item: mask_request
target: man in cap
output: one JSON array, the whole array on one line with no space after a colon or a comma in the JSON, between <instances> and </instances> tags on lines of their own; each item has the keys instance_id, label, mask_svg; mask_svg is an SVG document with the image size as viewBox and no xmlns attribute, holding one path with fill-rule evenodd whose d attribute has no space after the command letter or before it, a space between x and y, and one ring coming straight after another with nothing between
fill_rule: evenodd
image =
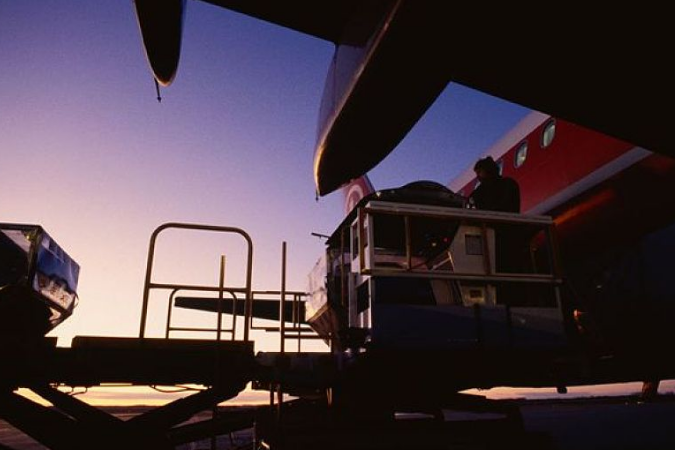
<instances>
[{"instance_id":1,"label":"man in cap","mask_svg":"<svg viewBox=\"0 0 675 450\"><path fill-rule=\"evenodd\" d=\"M519 213L520 211L520 191L517 182L511 178L501 176L499 167L492 157L489 156L478 160L474 166L474 170L480 183L470 196L470 201L474 204L477 209Z\"/></svg>"}]
</instances>

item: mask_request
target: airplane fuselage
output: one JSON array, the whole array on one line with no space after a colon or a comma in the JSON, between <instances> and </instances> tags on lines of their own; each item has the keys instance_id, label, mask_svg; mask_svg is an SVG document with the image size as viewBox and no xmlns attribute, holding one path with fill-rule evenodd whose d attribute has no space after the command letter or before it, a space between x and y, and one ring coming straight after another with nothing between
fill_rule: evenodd
<instances>
[{"instance_id":1,"label":"airplane fuselage","mask_svg":"<svg viewBox=\"0 0 675 450\"><path fill-rule=\"evenodd\" d=\"M615 348L628 348L637 354L654 354L657 359L662 348L673 336L667 323L675 319L675 285L671 280L675 265L671 256L675 250L675 206L670 198L675 189L675 160L568 122L539 113L533 112L487 152L501 166L503 176L512 178L519 183L522 197L522 209L525 214L544 214L552 216L556 224L562 262L571 291L568 296L575 307L593 312L595 322L602 331L605 344ZM470 195L477 183L473 170L469 169L448 185L462 195Z\"/></svg>"}]
</instances>

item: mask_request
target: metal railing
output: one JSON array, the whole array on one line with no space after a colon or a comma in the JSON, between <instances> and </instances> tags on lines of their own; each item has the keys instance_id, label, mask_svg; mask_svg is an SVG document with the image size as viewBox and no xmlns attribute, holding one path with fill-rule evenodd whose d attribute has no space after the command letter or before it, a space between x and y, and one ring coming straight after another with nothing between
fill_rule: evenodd
<instances>
[{"instance_id":1,"label":"metal railing","mask_svg":"<svg viewBox=\"0 0 675 450\"><path fill-rule=\"evenodd\" d=\"M237 319L238 315L237 306L239 299L234 291L225 288L219 293L228 293L232 298L232 324L231 328L223 328L217 324L215 328L186 327L178 326L173 326L171 322L173 317L173 308L175 304L176 295L182 290L178 289L174 289L169 296L166 325L165 330L165 338L169 338L171 332L175 331L182 332L207 332L218 333L219 328L221 333L230 333L234 341L237 329ZM219 294L219 298L213 298L219 308L221 307L224 300ZM220 315L222 311L218 310L214 311Z\"/></svg>"},{"instance_id":2,"label":"metal railing","mask_svg":"<svg viewBox=\"0 0 675 450\"><path fill-rule=\"evenodd\" d=\"M248 233L239 228L231 227L172 222L164 224L155 229L150 238L144 287L139 335L140 339L145 338L150 292L154 289L172 290L169 299L169 308L166 337L168 336L172 304L176 293L182 290L190 291L219 292L218 308L222 305L224 293L229 293L233 298L236 314L236 294L240 293L245 295L243 340L248 343L250 329L252 305L252 271L253 243ZM240 235L246 241L247 247L246 280L244 287L224 287L224 255L221 259L220 281L218 286L190 285L185 284L153 283L152 278L156 241L159 234L166 229L178 229L215 232ZM218 314L216 333L218 341L222 332L222 313ZM236 327L236 318L234 318L232 329L226 330L224 332L232 332L233 340ZM214 331L209 329L193 329L181 331Z\"/></svg>"},{"instance_id":3,"label":"metal railing","mask_svg":"<svg viewBox=\"0 0 675 450\"><path fill-rule=\"evenodd\" d=\"M525 216L517 214L427 206L413 206L372 201L357 211L358 251L359 270L362 275L409 277L421 277L462 281L505 282L515 282L557 284L562 283L561 266L558 256L556 237L552 219L545 216ZM426 269L418 270L412 263L412 253L410 217L431 219L468 221L480 225L483 253L484 273L463 273L452 271L430 271ZM549 259L550 273L528 273L494 272L491 261L493 256L487 246L487 225L532 225L540 227L545 234L549 251ZM376 267L374 241L372 233L372 218L377 215L399 216L403 218L405 238L405 267Z\"/></svg>"},{"instance_id":4,"label":"metal railing","mask_svg":"<svg viewBox=\"0 0 675 450\"><path fill-rule=\"evenodd\" d=\"M297 340L297 351L301 352L301 343L303 339L317 339L316 335L308 335L305 333L310 333L315 334L314 330L306 326L302 326L303 319L301 316L301 302L309 295L304 291L286 291L287 243L283 241L282 246L281 279L281 289L278 291L254 291L253 295L279 296L279 325L276 327L256 327L251 324L251 329L269 332L279 332L280 346L280 352L283 354L286 350L286 340L291 339ZM286 301L287 296L292 297L292 301L290 327L286 325Z\"/></svg>"}]
</instances>

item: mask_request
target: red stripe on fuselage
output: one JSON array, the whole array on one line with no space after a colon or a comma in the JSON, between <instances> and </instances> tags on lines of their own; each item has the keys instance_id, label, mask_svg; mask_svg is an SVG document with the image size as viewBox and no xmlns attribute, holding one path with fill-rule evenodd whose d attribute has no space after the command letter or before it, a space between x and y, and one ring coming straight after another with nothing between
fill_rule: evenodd
<instances>
[{"instance_id":1,"label":"red stripe on fuselage","mask_svg":"<svg viewBox=\"0 0 675 450\"><path fill-rule=\"evenodd\" d=\"M514 178L520 186L522 211L527 213L546 214L554 217L559 233L563 253L568 262L582 258L590 252L596 252L633 242L641 236L675 222L675 207L670 199L675 190L675 159L646 151L630 144L556 118L556 135L548 147L542 148L541 141L542 132L548 121L543 122L495 160L503 162L503 176ZM524 140L529 144L526 161L517 169L514 164L515 153ZM473 190L476 181L474 177L462 189L464 195L469 195Z\"/></svg>"},{"instance_id":2,"label":"red stripe on fuselage","mask_svg":"<svg viewBox=\"0 0 675 450\"><path fill-rule=\"evenodd\" d=\"M548 121L543 122L495 161L503 161L503 176L515 179L519 184L521 191L521 209L525 212L533 209L546 200L614 160L635 147L630 144L561 120L557 119L555 137L548 147L542 149L541 140L542 132ZM516 152L522 143L527 141L528 147L526 161L516 169L514 162ZM462 188L466 196L471 193L475 184L475 178ZM543 214L549 211L538 211Z\"/></svg>"}]
</instances>

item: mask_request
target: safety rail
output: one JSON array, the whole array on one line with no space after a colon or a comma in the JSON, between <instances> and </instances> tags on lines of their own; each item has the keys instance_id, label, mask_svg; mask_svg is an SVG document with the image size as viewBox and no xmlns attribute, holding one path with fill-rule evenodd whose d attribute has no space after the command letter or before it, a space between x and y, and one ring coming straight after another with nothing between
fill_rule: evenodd
<instances>
[{"instance_id":1,"label":"safety rail","mask_svg":"<svg viewBox=\"0 0 675 450\"><path fill-rule=\"evenodd\" d=\"M286 292L287 296L292 296L292 315L289 326L286 317L280 318L280 322L278 326L268 327L252 327L252 329L270 332L279 332L280 348L281 353L286 353L286 340L296 340L297 344L297 352L301 351L303 340L316 340L321 339L311 327L307 326L303 326L303 319L301 315L300 305L309 294L305 292L294 291ZM280 310L285 311L285 307L287 300L285 295L280 297Z\"/></svg>"},{"instance_id":2,"label":"safety rail","mask_svg":"<svg viewBox=\"0 0 675 450\"><path fill-rule=\"evenodd\" d=\"M472 305L477 302L494 305L500 292L500 303L510 306L540 305L561 307L560 287L563 281L553 220L549 217L426 205L372 201L357 210L357 216L350 226L349 251L341 242L342 252L351 254L351 272L357 274L357 287L368 279L415 278L431 280L442 303ZM540 296L534 292L547 292ZM539 285L544 291L537 291Z\"/></svg>"},{"instance_id":3,"label":"safety rail","mask_svg":"<svg viewBox=\"0 0 675 450\"><path fill-rule=\"evenodd\" d=\"M291 297L291 300L285 300L283 308L287 312L285 306L288 301L291 301L291 316L290 325L285 326L286 339L298 338L287 333L315 333L309 326L302 327L303 316L301 305L304 298L309 294L301 291L286 291L286 297ZM170 292L169 298L165 331L165 337L169 338L171 332L209 332L213 333L217 332L217 328L190 327L175 326L172 321L174 317L173 310L176 304L177 295L183 290L179 289L175 289ZM222 329L221 332L236 334L237 317L239 317L239 310L237 306L243 299L239 298L234 291L224 288L223 292L231 295L232 309L226 313L232 316L232 328L226 329ZM270 296L280 298L282 291L264 290L256 290L251 292L253 305L257 301L261 301ZM250 330L270 332L280 332L280 326L256 326L254 314L253 313L250 323ZM230 300L217 297L212 298L215 307L213 312L219 313L217 306L222 306L222 302ZM314 337L304 335L304 339L314 339ZM221 309L220 314L224 313Z\"/></svg>"},{"instance_id":4,"label":"safety rail","mask_svg":"<svg viewBox=\"0 0 675 450\"><path fill-rule=\"evenodd\" d=\"M217 324L215 328L185 327L172 326L171 322L173 317L173 309L176 296L182 289L175 289L170 293L168 302L167 317L165 331L165 338L169 339L171 331L190 332L204 332L219 333L219 328ZM227 329L220 328L220 333L230 333L234 341L236 334L237 316L238 318L237 305L239 299L234 291L224 288L223 291L219 290L219 297L214 299L218 307L221 307L224 300L220 293L228 293L232 298L232 327ZM215 310L220 317L222 311Z\"/></svg>"},{"instance_id":5,"label":"safety rail","mask_svg":"<svg viewBox=\"0 0 675 450\"><path fill-rule=\"evenodd\" d=\"M302 302L309 295L303 291L290 291L285 289L286 265L286 242L283 243L282 254L282 281L280 290L250 290L248 283L246 287L240 288L225 286L225 255L221 256L220 267L220 278L218 286L184 285L165 283L152 283L152 265L154 258L154 247L157 236L162 230L169 228L184 228L213 231L219 231L238 230L227 227L216 227L188 224L165 224L158 228L151 239L148 261L148 271L146 275L146 286L144 292L144 313L147 309L147 300L150 290L155 289L169 290L167 313L165 331L165 338L170 338L172 332L216 333L219 341L221 333L230 333L234 341L237 331L237 319L241 313L241 301L244 300L245 321L246 331L252 330L279 333L281 352L285 351L285 340L297 340L297 352L301 351L302 340L320 339L309 326L303 326ZM174 310L179 293L188 291L209 292L217 293L218 297L208 298L213 300L213 308L207 309L217 314L216 328L177 326L173 324ZM253 305L256 300L262 301L271 296L279 299L279 316L280 322L278 326L256 326L254 320ZM222 322L223 306L225 301L232 301L232 310L226 312L232 316L232 328L222 328ZM291 301L290 318L286 317L287 309L287 301ZM232 299L226 299L225 294L229 295ZM241 298L242 293L246 298Z\"/></svg>"},{"instance_id":6,"label":"safety rail","mask_svg":"<svg viewBox=\"0 0 675 450\"><path fill-rule=\"evenodd\" d=\"M154 230L151 236L149 245L140 324L139 338L145 338L150 291L154 289L171 290L170 305L176 292L183 290L192 291L219 292L219 300L218 305L222 304L224 293L231 293L236 303L236 294L242 292L245 296L243 341L248 342L250 329L252 304L252 271L253 243L251 238L243 229L232 227L171 222L163 224ZM191 285L164 283L153 283L152 278L156 241L159 234L168 229L178 229L214 232L239 235L246 241L247 249L246 282L244 287L224 287L224 257L221 257L220 281L218 286ZM222 314L218 314L218 321L216 331L218 341L222 332ZM234 339L236 321L231 330L233 339ZM206 331L209 329L200 329L195 331Z\"/></svg>"},{"instance_id":7,"label":"safety rail","mask_svg":"<svg viewBox=\"0 0 675 450\"><path fill-rule=\"evenodd\" d=\"M357 220L358 246L358 258L361 274L372 275L407 277L423 277L464 281L480 281L491 282L495 281L541 283L561 283L561 267L557 251L548 252L550 272L545 274L529 273L497 272L493 267L493 252L488 247L487 225L537 226L544 232L548 246L552 249L557 249L556 237L552 219L546 216L525 216L516 214L456 208L395 204L373 201L358 210ZM413 264L411 229L410 220L414 217L428 219L469 221L480 226L481 248L484 272L479 273L463 273L454 271L418 270ZM376 214L403 217L405 240L405 267L375 267L375 247L368 244L374 242L373 231L373 218Z\"/></svg>"},{"instance_id":8,"label":"safety rail","mask_svg":"<svg viewBox=\"0 0 675 450\"><path fill-rule=\"evenodd\" d=\"M286 291L286 284L287 253L287 244L284 240L282 244L281 291L260 291L259 294L276 295L280 295L279 316L279 327L269 327L253 328L272 332L279 331L280 347L280 352L283 354L286 350L286 339L297 339L297 351L300 352L302 339L315 339L319 336L311 335L304 335L305 332L313 332L312 328L302 327L302 319L300 316L300 303L304 297L308 296L307 292L291 291ZM285 307L287 294L292 296L292 308L291 327L286 327ZM288 333L296 333L294 336Z\"/></svg>"}]
</instances>

